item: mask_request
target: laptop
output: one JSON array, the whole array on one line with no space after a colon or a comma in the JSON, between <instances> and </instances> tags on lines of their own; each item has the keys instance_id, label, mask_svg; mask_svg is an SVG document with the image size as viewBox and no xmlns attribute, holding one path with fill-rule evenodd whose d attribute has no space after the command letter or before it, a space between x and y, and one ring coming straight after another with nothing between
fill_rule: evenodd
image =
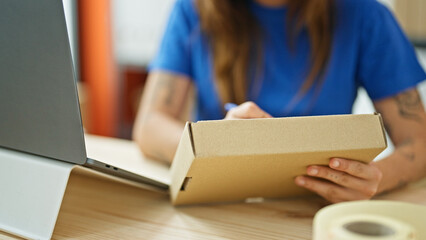
<instances>
[{"instance_id":1,"label":"laptop","mask_svg":"<svg viewBox=\"0 0 426 240\"><path fill-rule=\"evenodd\" d=\"M120 166L112 166L97 159L88 158L86 154L85 141L80 112L76 82L64 13L63 5L61 0L39 0L35 1L19 0L1 0L0 5L0 112L0 147L37 155L57 160L81 165L104 173L149 185L164 190L168 190L168 184L145 177L128 170L121 169Z\"/></svg>"}]
</instances>

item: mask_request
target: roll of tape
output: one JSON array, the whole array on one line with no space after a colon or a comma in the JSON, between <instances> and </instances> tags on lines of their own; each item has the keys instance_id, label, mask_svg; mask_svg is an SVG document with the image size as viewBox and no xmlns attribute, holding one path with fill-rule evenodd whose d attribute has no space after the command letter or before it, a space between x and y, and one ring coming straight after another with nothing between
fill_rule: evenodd
<instances>
[{"instance_id":1,"label":"roll of tape","mask_svg":"<svg viewBox=\"0 0 426 240\"><path fill-rule=\"evenodd\" d=\"M322 209L315 216L314 220L313 239L316 240L421 240L426 239L426 206L392 201L376 201L358 201L335 204Z\"/></svg>"},{"instance_id":2,"label":"roll of tape","mask_svg":"<svg viewBox=\"0 0 426 240\"><path fill-rule=\"evenodd\" d=\"M368 214L359 214L348 216L335 220L331 225L329 240L368 240L372 239L383 240L413 240L415 235L415 230L410 226L400 221L391 218Z\"/></svg>"}]
</instances>

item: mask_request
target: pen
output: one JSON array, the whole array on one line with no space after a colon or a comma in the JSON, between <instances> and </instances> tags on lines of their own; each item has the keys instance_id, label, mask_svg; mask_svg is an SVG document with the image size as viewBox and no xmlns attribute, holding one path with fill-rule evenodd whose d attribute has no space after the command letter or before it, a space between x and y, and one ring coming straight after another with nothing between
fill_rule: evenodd
<instances>
[{"instance_id":1,"label":"pen","mask_svg":"<svg viewBox=\"0 0 426 240\"><path fill-rule=\"evenodd\" d=\"M226 112L227 112L234 108L238 106L237 104L233 103L226 103L225 105L224 103L224 108Z\"/></svg>"}]
</instances>

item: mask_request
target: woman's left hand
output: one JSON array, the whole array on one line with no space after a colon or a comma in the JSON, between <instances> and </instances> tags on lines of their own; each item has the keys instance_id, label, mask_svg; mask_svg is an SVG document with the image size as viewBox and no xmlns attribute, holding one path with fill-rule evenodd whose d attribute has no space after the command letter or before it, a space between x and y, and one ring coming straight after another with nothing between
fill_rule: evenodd
<instances>
[{"instance_id":1,"label":"woman's left hand","mask_svg":"<svg viewBox=\"0 0 426 240\"><path fill-rule=\"evenodd\" d=\"M307 176L299 176L295 178L295 183L298 185L316 193L333 203L355 200L371 199L377 192L379 184L382 178L382 172L373 164L367 164L352 160L337 158L332 158L329 163L329 166L309 166L307 169Z\"/></svg>"}]
</instances>

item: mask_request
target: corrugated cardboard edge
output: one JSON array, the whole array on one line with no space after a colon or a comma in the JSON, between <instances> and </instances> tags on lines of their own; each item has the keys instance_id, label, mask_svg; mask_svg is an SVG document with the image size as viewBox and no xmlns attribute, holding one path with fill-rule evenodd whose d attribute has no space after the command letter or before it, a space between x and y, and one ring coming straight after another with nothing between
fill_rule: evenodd
<instances>
[{"instance_id":1,"label":"corrugated cardboard edge","mask_svg":"<svg viewBox=\"0 0 426 240\"><path fill-rule=\"evenodd\" d=\"M190 168L195 157L195 151L192 137L191 124L190 122L187 122L183 131L180 142L177 149L171 168L171 176L172 176L170 188L170 196L172 204L174 204L179 192L183 186L187 174ZM183 162L176 161L176 159L188 159L188 161L181 161Z\"/></svg>"},{"instance_id":2,"label":"corrugated cardboard edge","mask_svg":"<svg viewBox=\"0 0 426 240\"><path fill-rule=\"evenodd\" d=\"M385 150L388 146L386 134L386 131L382 116L381 115L381 114L376 112L373 114L378 116L378 117L382 128L384 141L385 145Z\"/></svg>"}]
</instances>

